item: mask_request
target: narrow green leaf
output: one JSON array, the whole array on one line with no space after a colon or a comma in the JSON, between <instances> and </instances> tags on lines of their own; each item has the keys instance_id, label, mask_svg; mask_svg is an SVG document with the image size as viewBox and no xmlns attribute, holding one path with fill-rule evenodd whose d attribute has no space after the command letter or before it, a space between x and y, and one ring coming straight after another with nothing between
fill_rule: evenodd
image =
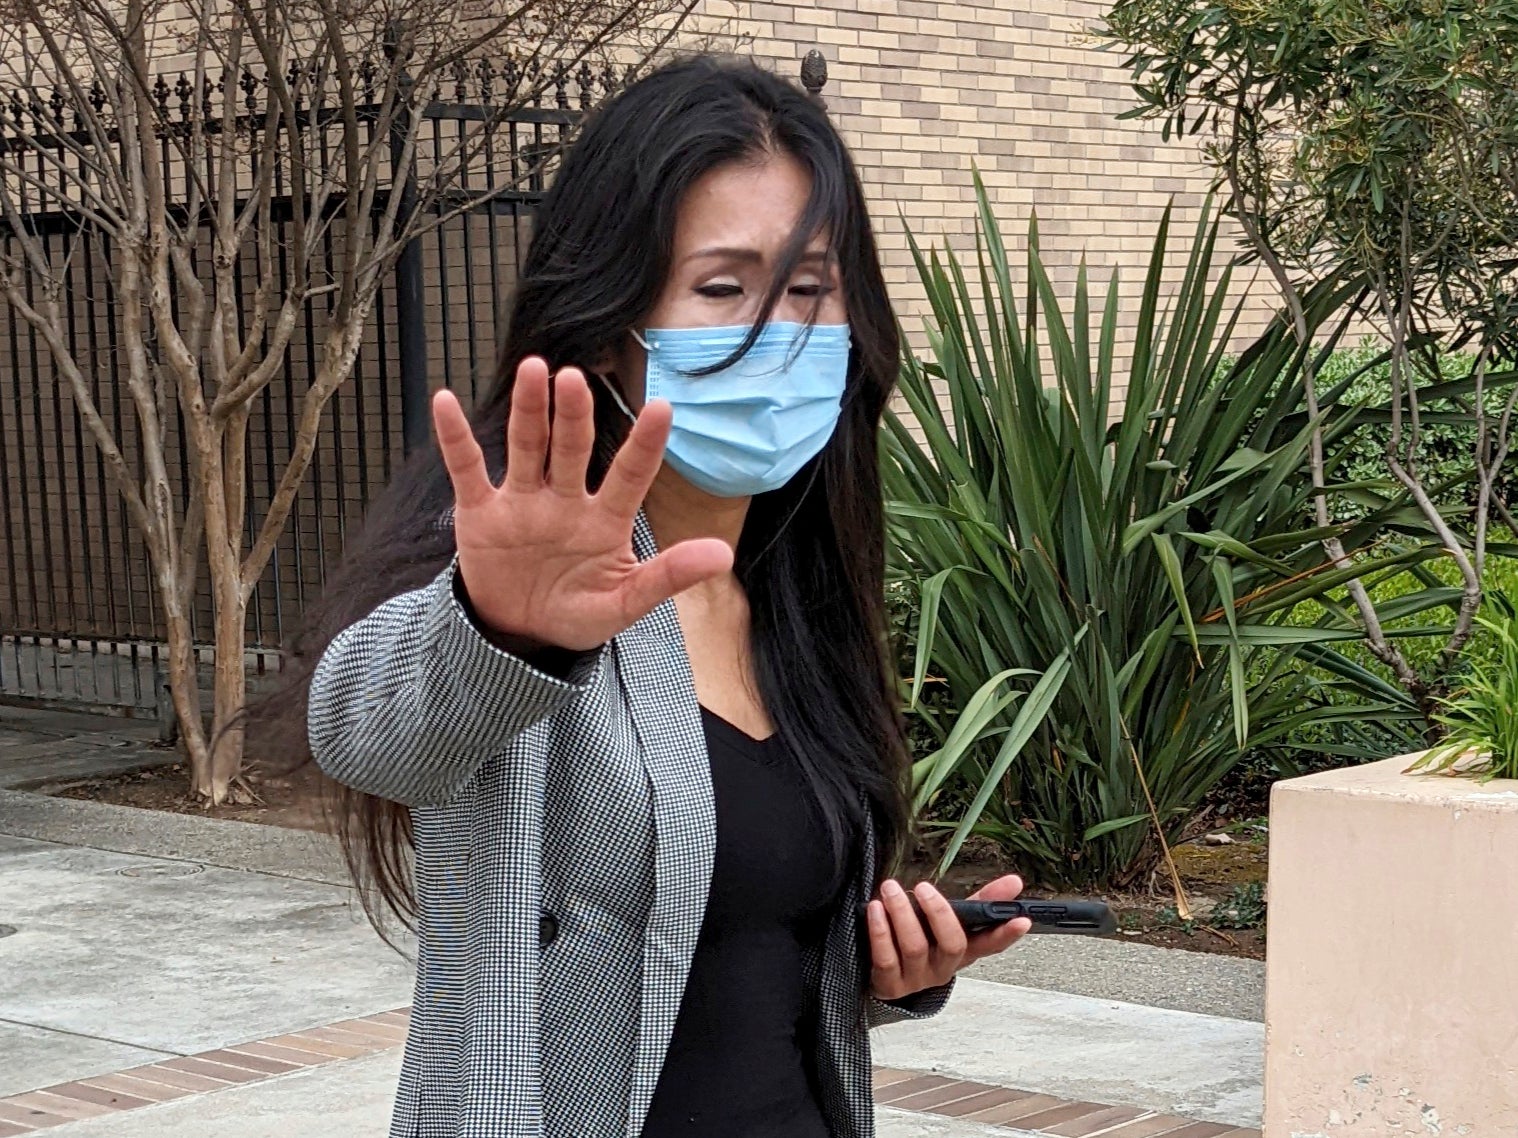
<instances>
[{"instance_id":1,"label":"narrow green leaf","mask_svg":"<svg viewBox=\"0 0 1518 1138\"><path fill-rule=\"evenodd\" d=\"M1197 636L1197 630L1187 597L1180 561L1168 536L1159 532L1150 535L1158 555L1173 596L1197 656L1198 665L1202 662Z\"/></svg>"}]
</instances>

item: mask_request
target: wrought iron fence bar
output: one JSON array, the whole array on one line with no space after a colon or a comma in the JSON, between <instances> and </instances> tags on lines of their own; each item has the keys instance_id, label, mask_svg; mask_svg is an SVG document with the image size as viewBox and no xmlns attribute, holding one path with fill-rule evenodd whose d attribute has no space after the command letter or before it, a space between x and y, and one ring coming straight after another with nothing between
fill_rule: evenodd
<instances>
[{"instance_id":1,"label":"wrought iron fence bar","mask_svg":"<svg viewBox=\"0 0 1518 1138\"><path fill-rule=\"evenodd\" d=\"M486 122L497 121L504 125L510 122L571 127L576 125L586 117L583 111L542 108L526 106L506 110L478 105L432 102L424 106L420 112L422 117L430 119L449 119Z\"/></svg>"},{"instance_id":2,"label":"wrought iron fence bar","mask_svg":"<svg viewBox=\"0 0 1518 1138\"><path fill-rule=\"evenodd\" d=\"M452 330L446 305L440 305L441 360L444 385L451 389L455 388L454 375L454 353L452 349ZM448 279L448 264L446 234L443 227L439 225L432 234L435 242L437 267L437 278L441 287L446 288ZM433 130L433 141L434 161L441 163L442 130ZM418 302L425 304L425 293L419 293Z\"/></svg>"},{"instance_id":3,"label":"wrought iron fence bar","mask_svg":"<svg viewBox=\"0 0 1518 1138\"><path fill-rule=\"evenodd\" d=\"M573 127L583 120L587 112L582 109L450 101L433 99L419 105L415 112L420 119L447 119L477 122L516 123ZM46 125L24 130L0 117L0 152L46 150L94 150L97 136L86 129L57 129ZM226 127L219 115L196 124L163 120L155 125L155 134L164 145L174 137L189 137L195 129L206 135L221 135ZM324 104L298 111L295 120L303 131L344 123L344 108ZM240 114L233 119L233 132L257 135L265 129L266 116L262 111ZM352 111L359 122L377 123L386 108L382 102L356 104ZM109 124L99 134L108 143L121 142L121 128ZM400 113L403 103L392 106L392 115ZM278 129L286 129L282 120Z\"/></svg>"}]
</instances>

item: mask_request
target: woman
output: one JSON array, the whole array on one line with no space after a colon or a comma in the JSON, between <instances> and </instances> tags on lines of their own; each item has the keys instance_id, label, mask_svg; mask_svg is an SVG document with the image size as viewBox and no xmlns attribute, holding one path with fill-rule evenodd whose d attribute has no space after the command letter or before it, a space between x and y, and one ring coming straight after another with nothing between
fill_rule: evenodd
<instances>
[{"instance_id":1,"label":"woman","mask_svg":"<svg viewBox=\"0 0 1518 1138\"><path fill-rule=\"evenodd\" d=\"M907 837L906 759L882 615L883 523L875 434L898 367L896 334L857 177L841 140L819 108L789 84L751 66L696 59L666 67L628 89L585 125L537 215L496 386L469 419L446 391L433 404L439 447L403 472L336 585L309 645L308 745L323 770L353 795L339 816L359 879L417 923L419 977L392 1135L855 1137L873 1132L867 1026L936 1012L958 967L1016 941L1024 920L967 940L942 895L925 883L909 894L884 875ZM1010 900L1021 884L1009 876L980 894ZM415 845L414 891L404 871L406 841Z\"/></svg>"}]
</instances>

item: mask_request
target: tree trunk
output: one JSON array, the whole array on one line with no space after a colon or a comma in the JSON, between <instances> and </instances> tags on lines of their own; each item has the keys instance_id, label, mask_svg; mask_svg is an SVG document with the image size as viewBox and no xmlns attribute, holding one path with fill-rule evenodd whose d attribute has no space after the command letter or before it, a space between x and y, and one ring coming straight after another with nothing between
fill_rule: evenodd
<instances>
[{"instance_id":1,"label":"tree trunk","mask_svg":"<svg viewBox=\"0 0 1518 1138\"><path fill-rule=\"evenodd\" d=\"M247 600L242 587L242 565L229 504L240 501L240 486L235 496L228 493L223 480L227 472L219 449L208 448L202 455L201 484L206 497L205 530L214 618L214 666L213 711L210 737L203 768L193 771L193 794L217 806L225 802L241 770L243 752L245 692L244 642Z\"/></svg>"},{"instance_id":2,"label":"tree trunk","mask_svg":"<svg viewBox=\"0 0 1518 1138\"><path fill-rule=\"evenodd\" d=\"M180 738L192 771L192 778L198 787L198 772L208 769L208 747L201 710L197 662L189 614L179 603L178 588L160 586L159 595L165 610L167 637L169 685L171 698L179 728Z\"/></svg>"},{"instance_id":3,"label":"tree trunk","mask_svg":"<svg viewBox=\"0 0 1518 1138\"><path fill-rule=\"evenodd\" d=\"M212 803L218 805L225 801L242 771L245 732L246 676L244 661L246 606L240 585L239 569L234 559L229 587L223 588L221 582L216 582L215 657L212 732L209 760L209 780L206 792Z\"/></svg>"}]
</instances>

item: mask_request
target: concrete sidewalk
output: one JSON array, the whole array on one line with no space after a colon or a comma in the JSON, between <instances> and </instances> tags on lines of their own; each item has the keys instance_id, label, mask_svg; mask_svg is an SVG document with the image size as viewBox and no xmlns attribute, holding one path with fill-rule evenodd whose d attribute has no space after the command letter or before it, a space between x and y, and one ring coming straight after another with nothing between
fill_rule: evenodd
<instances>
[{"instance_id":1,"label":"concrete sidewalk","mask_svg":"<svg viewBox=\"0 0 1518 1138\"><path fill-rule=\"evenodd\" d=\"M247 825L0 792L0 920L17 930L0 943L0 1137L28 1132L17 1128L47 1117L18 1113L42 1105L69 1114L69 1105L53 1099L16 1103L27 1092L311 1029L404 1006L411 996L412 965L374 936L319 838ZM400 1049L394 1047L353 1063L340 1060L301 1075L240 1086L185 1073L183 1090L203 1091L171 1102L120 1113L81 1107L71 1113L101 1117L48 1128L47 1133L206 1135L211 1118L225 1117L224 1135L305 1135L344 1138L384 1133ZM160 831L158 844L178 855L155 857L121 850L146 844ZM12 836L54 830L69 843ZM93 834L106 849L88 846Z\"/></svg>"},{"instance_id":2,"label":"concrete sidewalk","mask_svg":"<svg viewBox=\"0 0 1518 1138\"><path fill-rule=\"evenodd\" d=\"M410 998L411 965L375 937L356 908L331 845L319 836L0 790L0 922L17 930L0 942L0 1138L34 1132L66 1138L205 1138L373 1138L385 1132L399 1059L400 1029L368 1019L404 1006ZM1104 941L1033 938L1001 960L974 968L944 1015L926 1023L893 1025L874 1034L883 1138L965 1138L1008 1134L1216 1136L1259 1125L1262 1028L1253 1020L1255 969L1246 963ZM109 1101L129 1087L153 1104L119 1112ZM1162 1008L1113 999L1151 989ZM956 1118L981 1101L995 1108ZM1239 1017L1198 1014L1236 1008Z\"/></svg>"},{"instance_id":3,"label":"concrete sidewalk","mask_svg":"<svg viewBox=\"0 0 1518 1138\"><path fill-rule=\"evenodd\" d=\"M0 709L0 788L25 788L46 785L57 786L83 778L103 777L173 762L177 757L174 751L158 745L161 728L151 721L2 705Z\"/></svg>"}]
</instances>

